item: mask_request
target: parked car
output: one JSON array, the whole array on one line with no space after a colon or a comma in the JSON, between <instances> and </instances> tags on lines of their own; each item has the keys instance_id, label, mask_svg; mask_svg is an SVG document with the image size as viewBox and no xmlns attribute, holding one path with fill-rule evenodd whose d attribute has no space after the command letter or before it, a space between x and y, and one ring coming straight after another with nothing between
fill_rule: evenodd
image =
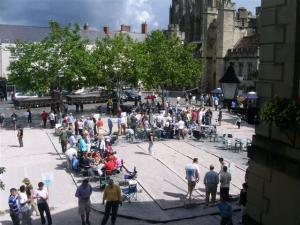
<instances>
[{"instance_id":1,"label":"parked car","mask_svg":"<svg viewBox=\"0 0 300 225\"><path fill-rule=\"evenodd\" d=\"M139 95L137 91L130 90L126 90L125 92L124 90L124 93L127 97L129 102L130 101L140 100L141 97Z\"/></svg>"},{"instance_id":2,"label":"parked car","mask_svg":"<svg viewBox=\"0 0 300 225\"><path fill-rule=\"evenodd\" d=\"M39 96L34 92L16 92L14 97L17 99L28 98L36 98Z\"/></svg>"}]
</instances>

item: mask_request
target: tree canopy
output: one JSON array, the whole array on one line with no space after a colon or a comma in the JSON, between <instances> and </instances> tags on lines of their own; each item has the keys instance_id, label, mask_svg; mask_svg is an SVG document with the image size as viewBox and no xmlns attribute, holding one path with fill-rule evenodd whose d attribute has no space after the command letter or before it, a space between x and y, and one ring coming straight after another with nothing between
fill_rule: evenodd
<instances>
[{"instance_id":1,"label":"tree canopy","mask_svg":"<svg viewBox=\"0 0 300 225\"><path fill-rule=\"evenodd\" d=\"M18 86L25 90L29 89L35 91L44 93L54 88L61 88L69 90L75 89L89 84L91 80L89 76L93 74L93 65L90 64L90 56L86 50L87 46L87 41L82 39L79 32L80 30L78 25L76 25L65 27L60 27L58 23L54 21L50 21L50 33L45 39L38 43L30 42L17 42L15 47L10 48L12 55L18 60L12 61L9 67L10 73L9 79Z\"/></svg>"},{"instance_id":2,"label":"tree canopy","mask_svg":"<svg viewBox=\"0 0 300 225\"><path fill-rule=\"evenodd\" d=\"M152 32L146 39L144 48L145 54L147 58L147 72L143 78L143 83L150 88L159 89L163 90L172 87L176 87L197 86L197 82L200 79L201 67L200 61L198 59L194 58L195 46L192 44L185 45L180 41L178 37L174 36L168 37L162 32L157 30Z\"/></svg>"},{"instance_id":3,"label":"tree canopy","mask_svg":"<svg viewBox=\"0 0 300 225\"><path fill-rule=\"evenodd\" d=\"M83 87L106 86L107 88L120 90L124 86L136 86L140 80L145 87L162 91L171 87L182 87L197 86L201 73L201 62L194 58L195 46L191 44L185 45L175 36L168 37L162 31L154 31L147 36L145 42L139 42L122 33L96 41L96 43L91 43L80 36L80 29L77 24L64 27L60 27L58 23L54 21L50 21L50 33L45 39L38 43L22 42L16 43L16 46L10 48L12 55L17 59L11 63L9 68L10 72L9 79L18 86L25 90L30 90L45 93L57 88L69 90L75 90Z\"/></svg>"}]
</instances>

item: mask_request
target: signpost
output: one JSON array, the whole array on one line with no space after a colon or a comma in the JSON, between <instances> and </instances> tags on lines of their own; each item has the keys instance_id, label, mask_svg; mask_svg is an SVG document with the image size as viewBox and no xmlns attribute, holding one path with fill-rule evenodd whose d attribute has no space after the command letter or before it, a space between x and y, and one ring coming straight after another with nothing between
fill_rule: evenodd
<instances>
[{"instance_id":1,"label":"signpost","mask_svg":"<svg viewBox=\"0 0 300 225\"><path fill-rule=\"evenodd\" d=\"M54 176L52 172L45 172L41 174L43 183L47 186L48 194L48 199L49 209L50 207L50 187L53 181L53 178Z\"/></svg>"}]
</instances>

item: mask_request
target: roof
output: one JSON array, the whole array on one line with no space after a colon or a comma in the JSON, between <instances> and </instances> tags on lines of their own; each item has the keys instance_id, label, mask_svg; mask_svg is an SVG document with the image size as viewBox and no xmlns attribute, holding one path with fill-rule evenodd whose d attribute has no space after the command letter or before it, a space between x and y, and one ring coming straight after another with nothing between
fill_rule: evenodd
<instances>
[{"instance_id":1,"label":"roof","mask_svg":"<svg viewBox=\"0 0 300 225\"><path fill-rule=\"evenodd\" d=\"M28 26L12 25L8 25L0 24L0 43L13 43L19 40L19 41L23 41L36 42L40 41L47 36L50 30L48 27L38 27Z\"/></svg>"},{"instance_id":2,"label":"roof","mask_svg":"<svg viewBox=\"0 0 300 225\"><path fill-rule=\"evenodd\" d=\"M246 36L240 39L236 44L233 49L251 48L258 48L259 46L258 36L257 35L254 35L250 36Z\"/></svg>"},{"instance_id":3,"label":"roof","mask_svg":"<svg viewBox=\"0 0 300 225\"><path fill-rule=\"evenodd\" d=\"M26 26L20 25L12 25L0 24L0 43L14 43L17 41L19 41L38 42L42 40L47 36L50 31L49 27ZM80 33L81 37L88 40L93 43L94 42L98 39L102 39L107 36L103 31L97 30L81 30ZM113 36L118 33L122 33L127 34L133 39L137 41L144 41L146 37L146 34L130 32L123 32L118 31L114 32L111 32L110 35Z\"/></svg>"}]
</instances>

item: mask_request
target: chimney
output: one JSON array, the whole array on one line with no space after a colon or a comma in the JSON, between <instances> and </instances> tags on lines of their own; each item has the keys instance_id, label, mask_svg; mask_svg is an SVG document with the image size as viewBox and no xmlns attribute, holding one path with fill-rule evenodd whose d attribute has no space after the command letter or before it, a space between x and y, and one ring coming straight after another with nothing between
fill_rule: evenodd
<instances>
[{"instance_id":1,"label":"chimney","mask_svg":"<svg viewBox=\"0 0 300 225\"><path fill-rule=\"evenodd\" d=\"M103 30L105 34L109 34L109 27L108 26L104 26L103 29Z\"/></svg>"},{"instance_id":2,"label":"chimney","mask_svg":"<svg viewBox=\"0 0 300 225\"><path fill-rule=\"evenodd\" d=\"M86 24L85 22L83 28L86 32L89 28L87 21Z\"/></svg>"},{"instance_id":3,"label":"chimney","mask_svg":"<svg viewBox=\"0 0 300 225\"><path fill-rule=\"evenodd\" d=\"M144 34L148 33L148 26L146 22L145 22L141 24L141 33Z\"/></svg>"},{"instance_id":4,"label":"chimney","mask_svg":"<svg viewBox=\"0 0 300 225\"><path fill-rule=\"evenodd\" d=\"M128 25L126 25L122 24L121 27L121 32L130 32L131 31L131 27Z\"/></svg>"}]
</instances>

